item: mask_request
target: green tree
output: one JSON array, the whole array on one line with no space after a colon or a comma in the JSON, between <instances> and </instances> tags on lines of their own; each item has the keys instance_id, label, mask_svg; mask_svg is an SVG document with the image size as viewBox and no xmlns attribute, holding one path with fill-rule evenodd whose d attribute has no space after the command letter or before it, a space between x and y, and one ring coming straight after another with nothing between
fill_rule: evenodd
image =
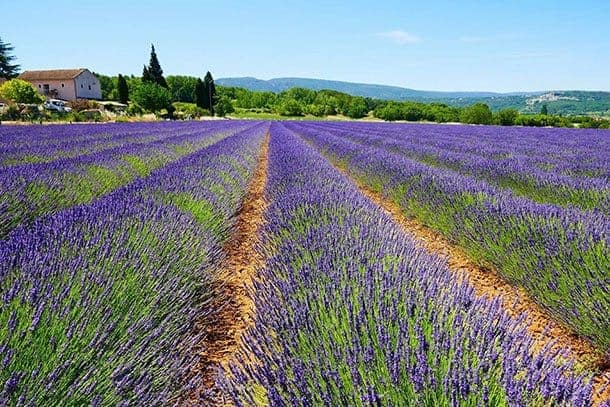
<instances>
[{"instance_id":1,"label":"green tree","mask_svg":"<svg viewBox=\"0 0 610 407\"><path fill-rule=\"evenodd\" d=\"M500 110L497 114L496 119L497 124L504 126L510 126L515 124L515 121L519 115L519 112L515 109L508 108Z\"/></svg>"},{"instance_id":2,"label":"green tree","mask_svg":"<svg viewBox=\"0 0 610 407\"><path fill-rule=\"evenodd\" d=\"M195 92L196 88L197 78L192 76L175 75L167 76L166 81L169 89L172 95L174 101L182 102L195 103Z\"/></svg>"},{"instance_id":3,"label":"green tree","mask_svg":"<svg viewBox=\"0 0 610 407\"><path fill-rule=\"evenodd\" d=\"M374 111L374 116L383 120L390 121L401 120L402 118L401 103L391 101L377 106Z\"/></svg>"},{"instance_id":4,"label":"green tree","mask_svg":"<svg viewBox=\"0 0 610 407\"><path fill-rule=\"evenodd\" d=\"M432 103L427 105L421 104L425 119L431 121L439 123L452 122L458 122L461 110L456 107L451 107L445 104L441 103Z\"/></svg>"},{"instance_id":5,"label":"green tree","mask_svg":"<svg viewBox=\"0 0 610 407\"><path fill-rule=\"evenodd\" d=\"M361 97L354 97L349 104L345 112L346 115L351 118L361 118L367 115L368 111L367 105L365 99Z\"/></svg>"},{"instance_id":6,"label":"green tree","mask_svg":"<svg viewBox=\"0 0 610 407\"><path fill-rule=\"evenodd\" d=\"M280 102L276 107L276 111L281 115L286 116L299 116L303 115L303 107L297 100L293 99L285 99Z\"/></svg>"},{"instance_id":7,"label":"green tree","mask_svg":"<svg viewBox=\"0 0 610 407\"><path fill-rule=\"evenodd\" d=\"M227 113L228 114L234 112L234 109L231 102L229 98L225 96L223 96L218 99L218 101L215 106L215 110L216 114L220 117L225 117Z\"/></svg>"},{"instance_id":8,"label":"green tree","mask_svg":"<svg viewBox=\"0 0 610 407\"><path fill-rule=\"evenodd\" d=\"M336 115L337 113L338 102L338 98L336 93L331 93L331 91L322 90L317 92L316 98L314 102L315 105L321 107L323 111L323 115Z\"/></svg>"},{"instance_id":9,"label":"green tree","mask_svg":"<svg viewBox=\"0 0 610 407\"><path fill-rule=\"evenodd\" d=\"M7 81L0 86L0 97L16 103L37 104L42 103L45 99L33 86L31 83L20 79L12 79Z\"/></svg>"},{"instance_id":10,"label":"green tree","mask_svg":"<svg viewBox=\"0 0 610 407\"><path fill-rule=\"evenodd\" d=\"M401 109L402 113L401 115L403 120L412 121L419 121L425 118L423 110L420 104L411 102L404 102Z\"/></svg>"},{"instance_id":11,"label":"green tree","mask_svg":"<svg viewBox=\"0 0 610 407\"><path fill-rule=\"evenodd\" d=\"M214 116L214 106L216 102L216 90L212 74L208 71L205 76L204 79L205 92L206 98L205 96L203 108L210 110L211 115Z\"/></svg>"},{"instance_id":12,"label":"green tree","mask_svg":"<svg viewBox=\"0 0 610 407\"><path fill-rule=\"evenodd\" d=\"M312 115L317 117L321 117L325 115L325 106L316 104L309 104L311 105L306 105L304 108L304 113Z\"/></svg>"},{"instance_id":13,"label":"green tree","mask_svg":"<svg viewBox=\"0 0 610 407\"><path fill-rule=\"evenodd\" d=\"M117 89L117 77L113 77L97 73L93 73L98 79L100 83L102 94L102 99L107 100L118 100L119 95Z\"/></svg>"},{"instance_id":14,"label":"green tree","mask_svg":"<svg viewBox=\"0 0 610 407\"><path fill-rule=\"evenodd\" d=\"M547 104L543 104L541 108L540 114L543 115L548 115L548 108Z\"/></svg>"},{"instance_id":15,"label":"green tree","mask_svg":"<svg viewBox=\"0 0 610 407\"><path fill-rule=\"evenodd\" d=\"M199 78L197 78L197 81L195 87L195 103L197 107L204 108L205 110L206 102L206 88L204 82Z\"/></svg>"},{"instance_id":16,"label":"green tree","mask_svg":"<svg viewBox=\"0 0 610 407\"><path fill-rule=\"evenodd\" d=\"M172 103L172 97L169 90L155 83L143 82L141 84L133 89L131 93L131 100L144 109L156 113L163 109L167 109Z\"/></svg>"},{"instance_id":17,"label":"green tree","mask_svg":"<svg viewBox=\"0 0 610 407\"><path fill-rule=\"evenodd\" d=\"M0 78L10 79L16 77L19 71L19 65L15 64L11 63L16 59L14 55L10 55L15 48L9 43L3 42L0 36Z\"/></svg>"},{"instance_id":18,"label":"green tree","mask_svg":"<svg viewBox=\"0 0 610 407\"><path fill-rule=\"evenodd\" d=\"M127 82L129 91L130 95L131 94L135 88L139 86L142 82L143 83L142 79L138 76L132 75L129 76L125 75L124 77Z\"/></svg>"},{"instance_id":19,"label":"green tree","mask_svg":"<svg viewBox=\"0 0 610 407\"><path fill-rule=\"evenodd\" d=\"M276 103L278 96L272 92L258 92L240 88L224 87L218 86L218 92L227 96L234 101L235 107L250 109L269 109Z\"/></svg>"},{"instance_id":20,"label":"green tree","mask_svg":"<svg viewBox=\"0 0 610 407\"><path fill-rule=\"evenodd\" d=\"M294 87L282 92L280 97L288 99L293 99L297 101L302 105L313 104L316 97L316 92L306 88Z\"/></svg>"},{"instance_id":21,"label":"green tree","mask_svg":"<svg viewBox=\"0 0 610 407\"><path fill-rule=\"evenodd\" d=\"M145 65L144 65L143 69L142 78L142 82L152 83L156 83L155 79L154 78L150 72L149 68Z\"/></svg>"},{"instance_id":22,"label":"green tree","mask_svg":"<svg viewBox=\"0 0 610 407\"><path fill-rule=\"evenodd\" d=\"M462 123L475 124L491 124L493 120L493 115L488 105L481 103L477 103L464 109L460 117Z\"/></svg>"},{"instance_id":23,"label":"green tree","mask_svg":"<svg viewBox=\"0 0 610 407\"><path fill-rule=\"evenodd\" d=\"M120 74L118 76L117 87L119 102L125 104L127 104L129 99L129 90L127 82L125 78Z\"/></svg>"},{"instance_id":24,"label":"green tree","mask_svg":"<svg viewBox=\"0 0 610 407\"><path fill-rule=\"evenodd\" d=\"M163 76L163 71L158 60L154 45L151 43L151 50L150 59L148 67L148 70L153 80L159 85L165 88L168 88L167 82Z\"/></svg>"}]
</instances>

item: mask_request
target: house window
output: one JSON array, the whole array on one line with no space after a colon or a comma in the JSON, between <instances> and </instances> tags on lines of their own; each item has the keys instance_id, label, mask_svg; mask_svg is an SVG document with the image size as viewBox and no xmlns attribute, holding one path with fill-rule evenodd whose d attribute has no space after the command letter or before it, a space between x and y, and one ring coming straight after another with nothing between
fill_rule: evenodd
<instances>
[{"instance_id":1,"label":"house window","mask_svg":"<svg viewBox=\"0 0 610 407\"><path fill-rule=\"evenodd\" d=\"M62 82L61 87L64 88L64 84Z\"/></svg>"},{"instance_id":2,"label":"house window","mask_svg":"<svg viewBox=\"0 0 610 407\"><path fill-rule=\"evenodd\" d=\"M80 87L83 88L83 84L82 83Z\"/></svg>"},{"instance_id":3,"label":"house window","mask_svg":"<svg viewBox=\"0 0 610 407\"><path fill-rule=\"evenodd\" d=\"M88 88L88 90L91 90L91 85L89 85Z\"/></svg>"},{"instance_id":4,"label":"house window","mask_svg":"<svg viewBox=\"0 0 610 407\"><path fill-rule=\"evenodd\" d=\"M38 87L41 88L41 84L38 84Z\"/></svg>"}]
</instances>

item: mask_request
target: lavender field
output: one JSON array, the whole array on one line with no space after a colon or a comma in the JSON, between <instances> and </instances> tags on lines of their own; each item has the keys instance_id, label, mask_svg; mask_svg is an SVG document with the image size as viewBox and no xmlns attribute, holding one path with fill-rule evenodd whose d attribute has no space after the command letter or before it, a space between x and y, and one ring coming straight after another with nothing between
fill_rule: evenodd
<instances>
[{"instance_id":1,"label":"lavender field","mask_svg":"<svg viewBox=\"0 0 610 407\"><path fill-rule=\"evenodd\" d=\"M92 125L0 126L0 405L96 405L379 406L610 406L610 132L604 130L507 128L491 126L422 125L349 122L269 122L228 120L224 121L135 123ZM512 311L499 297L478 295L477 282L457 274L443 255L423 247L416 236L398 223L395 215L410 219L459 248L482 269L521 291L548 317L548 323L567 331L570 337L532 331L528 314ZM265 215L257 220L254 249L265 262L239 290L226 290L229 247L243 241L235 221L245 217L254 181L264 182ZM229 345L210 375L206 349L219 348L214 329L234 332L236 352ZM399 215L390 214L365 194L365 189L401 209ZM227 308L245 315L225 326ZM569 341L587 344L587 355L570 348Z\"/></svg>"}]
</instances>

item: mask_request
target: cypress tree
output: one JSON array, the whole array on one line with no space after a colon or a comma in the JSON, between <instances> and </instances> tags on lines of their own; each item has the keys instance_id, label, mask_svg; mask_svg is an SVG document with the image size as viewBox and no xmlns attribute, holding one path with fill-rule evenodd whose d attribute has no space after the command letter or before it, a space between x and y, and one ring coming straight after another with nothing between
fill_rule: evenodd
<instances>
[{"instance_id":1,"label":"cypress tree","mask_svg":"<svg viewBox=\"0 0 610 407\"><path fill-rule=\"evenodd\" d=\"M0 36L0 78L4 78L9 79L16 77L18 73L19 69L19 65L10 63L15 60L15 56L10 54L14 47L10 43L6 43L2 41Z\"/></svg>"},{"instance_id":2,"label":"cypress tree","mask_svg":"<svg viewBox=\"0 0 610 407\"><path fill-rule=\"evenodd\" d=\"M195 87L195 102L198 107L202 108L206 108L205 106L206 94L204 82L199 78L198 77Z\"/></svg>"},{"instance_id":3,"label":"cypress tree","mask_svg":"<svg viewBox=\"0 0 610 407\"><path fill-rule=\"evenodd\" d=\"M203 93L204 91L204 96L202 104L202 108L210 110L209 109L209 100L208 96L209 90L208 82L204 79L203 84L204 84L204 88Z\"/></svg>"},{"instance_id":4,"label":"cypress tree","mask_svg":"<svg viewBox=\"0 0 610 407\"><path fill-rule=\"evenodd\" d=\"M208 109L213 117L214 113L214 106L216 102L216 91L214 81L211 73L208 71L205 76L204 80L205 90L206 97L205 98L204 108Z\"/></svg>"},{"instance_id":5,"label":"cypress tree","mask_svg":"<svg viewBox=\"0 0 610 407\"><path fill-rule=\"evenodd\" d=\"M163 71L158 60L154 45L151 44L151 50L150 61L148 67L149 72L152 77L157 84L163 87L168 88L165 78L163 76Z\"/></svg>"},{"instance_id":6,"label":"cypress tree","mask_svg":"<svg viewBox=\"0 0 610 407\"><path fill-rule=\"evenodd\" d=\"M541 110L540 114L543 115L548 115L548 108L547 104L543 104Z\"/></svg>"},{"instance_id":7,"label":"cypress tree","mask_svg":"<svg viewBox=\"0 0 610 407\"><path fill-rule=\"evenodd\" d=\"M156 83L150 72L149 68L145 65L144 65L142 77L142 82L147 82Z\"/></svg>"},{"instance_id":8,"label":"cypress tree","mask_svg":"<svg viewBox=\"0 0 610 407\"><path fill-rule=\"evenodd\" d=\"M127 104L129 99L129 91L127 82L124 77L120 74L118 76L117 90L118 88L119 99L120 103Z\"/></svg>"}]
</instances>

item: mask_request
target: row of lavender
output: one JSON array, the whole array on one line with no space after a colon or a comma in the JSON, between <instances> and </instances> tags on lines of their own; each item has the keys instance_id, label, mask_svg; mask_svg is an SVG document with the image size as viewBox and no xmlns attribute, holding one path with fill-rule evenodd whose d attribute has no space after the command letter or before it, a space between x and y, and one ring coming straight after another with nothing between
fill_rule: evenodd
<instances>
[{"instance_id":1,"label":"row of lavender","mask_svg":"<svg viewBox=\"0 0 610 407\"><path fill-rule=\"evenodd\" d=\"M93 127L89 125L70 126L60 125L47 125L36 128L29 126L4 126L0 128L0 166L5 166L49 162L59 159L79 156L129 144L143 144L170 137L185 131L192 131L190 123L176 123L169 126L164 122L157 123L122 123L100 124Z\"/></svg>"},{"instance_id":2,"label":"row of lavender","mask_svg":"<svg viewBox=\"0 0 610 407\"><path fill-rule=\"evenodd\" d=\"M103 140L117 139L131 134L135 136L142 136L149 134L163 133L167 136L172 135L168 130L172 128L178 130L193 128L194 122L135 122L133 123L99 123L94 126L90 124L73 125L55 124L47 124L43 126L1 126L0 131L0 152L15 151L27 152L29 148L36 148L42 146L49 146L56 148L62 146L69 148L73 145L85 142L92 143ZM206 123L205 126L220 126L222 123ZM81 145L87 147L87 143Z\"/></svg>"},{"instance_id":3,"label":"row of lavender","mask_svg":"<svg viewBox=\"0 0 610 407\"><path fill-rule=\"evenodd\" d=\"M510 157L534 168L549 169L556 173L579 177L610 177L610 171L607 158L610 147L607 132L593 129L565 129L480 126L467 126L445 125L434 126L419 124L410 124L357 123L360 131L365 129L390 135L395 134L427 146L445 148L458 153L467 153L489 158L500 159ZM339 129L345 126L331 123L324 123L325 126Z\"/></svg>"},{"instance_id":4,"label":"row of lavender","mask_svg":"<svg viewBox=\"0 0 610 407\"><path fill-rule=\"evenodd\" d=\"M607 158L610 154L610 138L603 132L597 131L588 137L587 149L575 153L571 151L570 142L581 137L570 134L563 135L566 144L557 144L545 136L545 131L524 131L519 139L519 144L529 144L531 150L538 151L539 155L531 156L519 151L517 144L511 153L502 145L507 132L509 143L514 141L514 131L495 128L495 140L499 145L492 144L494 140L484 136L491 130L487 127L443 126L440 130L435 126L417 125L410 127L394 127L353 124L338 127L332 124L313 124L320 131L329 130L334 134L347 137L362 144L379 146L387 150L400 153L433 166L451 169L460 173L482 179L491 184L508 189L512 192L538 202L555 204L565 206L569 205L610 215L610 166ZM590 163L600 173L601 177L586 177L564 174L549 162L549 158L561 162Z\"/></svg>"},{"instance_id":5,"label":"row of lavender","mask_svg":"<svg viewBox=\"0 0 610 407\"><path fill-rule=\"evenodd\" d=\"M194 323L214 323L215 310L209 307L217 267L223 255L221 248L254 171L267 125L258 124L151 173L149 177L137 180L87 205L76 206L39 219L29 227L16 229L0 245L0 405L166 405L184 389L184 381L190 378L199 356L193 349L203 339L193 331ZM200 378L194 377L189 386L197 386Z\"/></svg>"},{"instance_id":6,"label":"row of lavender","mask_svg":"<svg viewBox=\"0 0 610 407\"><path fill-rule=\"evenodd\" d=\"M21 164L3 168L0 174L0 238L5 236L12 230L22 224L27 224L39 217L75 205L89 202L137 179L148 175L151 171L205 147L247 127L244 122L233 122L229 124L215 123L203 126L199 123L179 124L167 123L151 125L148 133L142 124L135 125L131 132L131 136L160 133L155 139L147 143L128 143L92 152L83 149L84 153L74 157L62 158L46 163ZM97 126L74 126L84 133L89 132L92 136L85 141L93 145L102 131ZM17 136L12 129L1 135L0 140L11 140ZM74 130L67 126L53 126L55 130L69 128L66 132L68 139ZM46 131L46 127L27 127L29 132ZM117 133L117 138L125 140L122 133Z\"/></svg>"},{"instance_id":7,"label":"row of lavender","mask_svg":"<svg viewBox=\"0 0 610 407\"><path fill-rule=\"evenodd\" d=\"M416 247L412 240L385 214L364 196L317 152L280 124L272 124L266 197L269 203L261 250L268 260L255 287L256 320L243 339L244 354L217 383L236 405L308 406L312 405L389 406L424 405L561 405L588 406L591 401L591 386L587 377L571 373L570 365L562 365L559 354L545 349L536 354L521 321L512 320L502 310L497 300L476 297L471 287L457 282L441 260Z\"/></svg>"},{"instance_id":8,"label":"row of lavender","mask_svg":"<svg viewBox=\"0 0 610 407\"><path fill-rule=\"evenodd\" d=\"M447 170L434 168L381 148L352 142L347 135L321 131L310 125L293 123L289 126L344 166L358 179L396 202L408 216L413 216L464 248L475 260L486 266L491 266L510 282L523 287L530 293L531 297L560 321L598 345L600 350L610 357L610 321L607 314L610 308L610 220L605 215L549 205L537 204L475 179Z\"/></svg>"}]
</instances>

